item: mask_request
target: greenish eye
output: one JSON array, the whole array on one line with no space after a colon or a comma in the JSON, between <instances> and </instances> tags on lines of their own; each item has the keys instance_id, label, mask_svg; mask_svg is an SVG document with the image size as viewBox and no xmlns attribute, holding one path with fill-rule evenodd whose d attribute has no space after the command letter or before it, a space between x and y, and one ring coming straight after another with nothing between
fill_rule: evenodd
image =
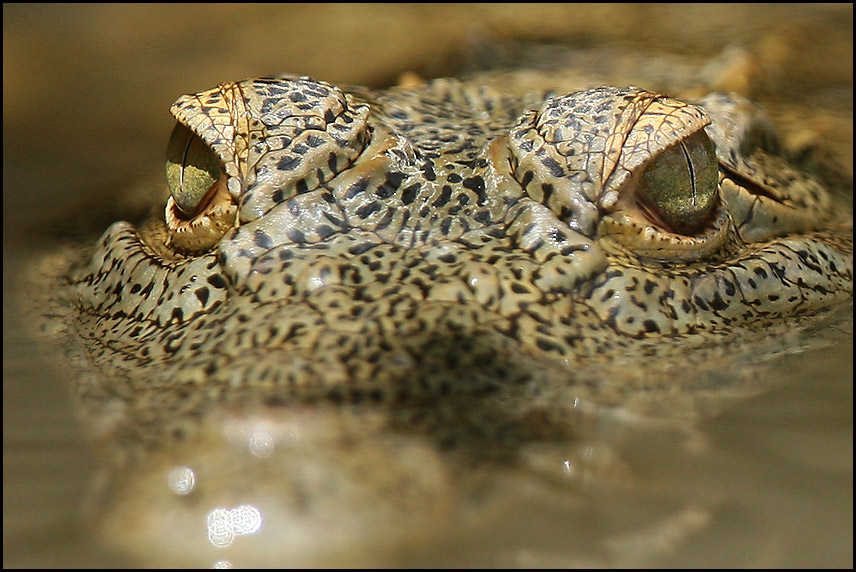
<instances>
[{"instance_id":1,"label":"greenish eye","mask_svg":"<svg viewBox=\"0 0 856 572\"><path fill-rule=\"evenodd\" d=\"M716 203L718 176L718 166L714 146L702 129L662 152L649 163L642 174L636 193L639 203L652 217L655 221L675 233L691 236L703 227Z\"/></svg>"},{"instance_id":2,"label":"greenish eye","mask_svg":"<svg viewBox=\"0 0 856 572\"><path fill-rule=\"evenodd\" d=\"M191 218L200 212L221 174L220 160L210 148L195 134L181 123L177 123L171 135L167 150L166 172L169 189L172 197L181 213Z\"/></svg>"}]
</instances>

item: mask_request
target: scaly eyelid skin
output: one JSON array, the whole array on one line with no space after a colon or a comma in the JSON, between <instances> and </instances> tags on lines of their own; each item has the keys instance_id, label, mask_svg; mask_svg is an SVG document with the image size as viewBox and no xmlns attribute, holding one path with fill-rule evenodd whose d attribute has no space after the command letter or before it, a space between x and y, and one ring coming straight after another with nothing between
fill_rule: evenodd
<instances>
[{"instance_id":1,"label":"scaly eyelid skin","mask_svg":"<svg viewBox=\"0 0 856 572\"><path fill-rule=\"evenodd\" d=\"M602 87L547 98L538 110L523 114L507 136L512 159L512 177L530 198L545 205L572 230L591 238L606 238L645 258L688 262L716 257L727 241L752 242L789 232L811 230L824 220L829 200L823 188L770 153L779 146L766 118L755 105L737 96L710 95L696 106L637 88ZM168 146L167 179L172 193L166 208L166 246L181 255L196 255L213 249L230 229L257 220L283 202L324 185L350 167L373 140L369 106L327 84L302 77L281 77L227 84L200 94L181 97L171 109L179 122Z\"/></svg>"},{"instance_id":2,"label":"scaly eyelid skin","mask_svg":"<svg viewBox=\"0 0 856 572\"><path fill-rule=\"evenodd\" d=\"M529 197L545 205L572 229L592 238L608 237L640 256L687 261L710 258L724 245L729 234L729 224L722 212L716 212L718 169L714 148L704 130L710 120L702 108L633 87L603 87L549 98L537 112L524 116L510 132L509 143L514 159L514 175Z\"/></svg>"},{"instance_id":3,"label":"scaly eyelid skin","mask_svg":"<svg viewBox=\"0 0 856 572\"><path fill-rule=\"evenodd\" d=\"M199 94L180 97L171 109L178 122L168 147L167 178L171 193L166 209L167 246L180 254L193 255L211 250L231 228L257 219L293 196L310 191L324 184L358 157L369 140L367 120L368 105L352 105L347 96L335 87L308 78L287 76L230 83Z\"/></svg>"},{"instance_id":4,"label":"scaly eyelid skin","mask_svg":"<svg viewBox=\"0 0 856 572\"><path fill-rule=\"evenodd\" d=\"M699 101L712 121L702 132L691 134L681 141L684 149L672 148L671 168L660 166L663 156L652 158L649 164L634 172L621 189L612 209L600 221L600 234L629 249L639 256L654 260L686 262L727 257L735 245L760 242L789 234L823 229L837 221L830 194L809 175L798 171L779 155L780 145L768 119L759 107L737 95L712 94ZM684 163L693 176L687 186L694 197L699 189L712 189L708 214L702 208L695 212L681 212L691 204L682 198L670 207L669 186L661 183L679 179ZM664 196L663 202L651 195L651 189ZM702 147L693 154L689 146ZM713 187L709 181L713 176L717 182ZM686 163L680 160L685 149ZM657 170L663 170L663 177L656 174Z\"/></svg>"},{"instance_id":5,"label":"scaly eyelid skin","mask_svg":"<svg viewBox=\"0 0 856 572\"><path fill-rule=\"evenodd\" d=\"M537 112L524 115L509 134L509 144L516 161L514 166L515 176L530 198L546 205L573 229L594 238L602 214L613 212L632 181L645 192L647 205L672 227L689 233L701 227L715 203L716 171L712 148L702 129L710 122L702 108L632 87L602 87L548 98ZM671 162L680 172L650 169L651 165L662 164L663 153L674 158ZM636 176L650 170L654 185Z\"/></svg>"},{"instance_id":6,"label":"scaly eyelid skin","mask_svg":"<svg viewBox=\"0 0 856 572\"><path fill-rule=\"evenodd\" d=\"M714 147L703 130L699 130L651 157L648 162L640 165L626 178L610 211L604 214L598 230L602 240L613 242L646 259L687 263L714 258L725 255L724 246L735 239L730 217L719 200L719 183L722 179L719 173Z\"/></svg>"},{"instance_id":7,"label":"scaly eyelid skin","mask_svg":"<svg viewBox=\"0 0 856 572\"><path fill-rule=\"evenodd\" d=\"M210 251L235 224L237 219L236 199L240 194L246 146L241 135L249 130L245 102L237 84L231 83L197 94L180 97L170 109L178 123L167 147L167 182L170 188L164 216L166 230L163 244L178 255L197 255ZM160 249L159 244L151 248Z\"/></svg>"},{"instance_id":8,"label":"scaly eyelid skin","mask_svg":"<svg viewBox=\"0 0 856 572\"><path fill-rule=\"evenodd\" d=\"M713 259L726 255L725 246L735 237L728 212L722 208L714 208L712 215L696 235L683 235L672 232L651 221L650 217L637 205L626 207L619 207L614 212L604 215L599 226L601 242L619 249L628 249L635 255L641 258L662 261L687 263ZM635 201L635 197L628 200Z\"/></svg>"},{"instance_id":9,"label":"scaly eyelid skin","mask_svg":"<svg viewBox=\"0 0 856 572\"><path fill-rule=\"evenodd\" d=\"M699 100L713 120L706 130L715 146L722 173L720 192L722 203L730 213L740 239L747 243L763 241L793 233L817 230L836 225L851 226L853 222L837 213L831 196L823 186L809 175L795 169L781 154L781 145L768 117L759 106L739 95L713 93Z\"/></svg>"}]
</instances>

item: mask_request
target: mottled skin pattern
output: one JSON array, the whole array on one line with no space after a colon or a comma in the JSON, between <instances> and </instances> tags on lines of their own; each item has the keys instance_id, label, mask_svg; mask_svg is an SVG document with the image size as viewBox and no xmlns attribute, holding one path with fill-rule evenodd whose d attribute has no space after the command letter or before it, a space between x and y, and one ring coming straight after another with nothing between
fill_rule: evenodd
<instances>
[{"instance_id":1,"label":"mottled skin pattern","mask_svg":"<svg viewBox=\"0 0 856 572\"><path fill-rule=\"evenodd\" d=\"M216 151L228 180L208 206L189 220L167 204L167 224L157 221L140 228L118 222L104 234L89 266L76 278L79 332L93 344L95 358L131 378L144 372L148 382L184 386L252 385L258 379L280 397L369 392L375 397L422 391L400 379L403 371L421 368L427 338L448 336L477 338L484 333L529 355L574 362L647 351L661 343L703 346L736 330L764 328L778 318L811 313L852 295L852 247L847 220L838 220L824 188L775 155L774 138L758 109L737 96L712 95L693 106L635 88L601 88L567 94L513 97L449 78L412 89L344 91L306 77L242 81L178 100L171 111ZM691 235L676 234L653 222L633 197L634 174L668 147L704 128L713 140L719 161L719 196L713 211Z\"/></svg>"},{"instance_id":2,"label":"mottled skin pattern","mask_svg":"<svg viewBox=\"0 0 856 572\"><path fill-rule=\"evenodd\" d=\"M138 226L120 221L106 230L88 264L73 272L70 291L72 330L84 340L86 359L96 373L77 386L97 434L125 452L144 442L157 449L166 434L179 441L201 430L192 420L222 406L281 407L296 403L343 404L424 404L438 416L429 429L458 426L436 406L461 395L506 394L503 415L518 419L526 438L556 433L549 419L526 417L524 381L570 387L578 383L612 404L637 388L645 366L680 365L761 332L777 332L852 296L852 220L819 183L788 164L762 111L738 95L713 94L689 103L634 87L600 87L543 73L540 90L519 89L533 79L508 73L462 80L443 79L380 91L337 87L311 79L291 76L243 81L178 99L171 112L220 159L221 175L204 199L170 198L163 214ZM645 198L643 172L671 149L690 162L690 147L707 133L718 160L692 164L674 210ZM695 175L706 167L713 176L712 207L698 212ZM500 425L496 413L471 412L474 426ZM437 498L410 491L420 511ZM382 489L411 490L405 469L401 484ZM366 534L358 524L344 535L360 539ZM385 534L402 533L394 520ZM336 502L352 508L353 495Z\"/></svg>"}]
</instances>

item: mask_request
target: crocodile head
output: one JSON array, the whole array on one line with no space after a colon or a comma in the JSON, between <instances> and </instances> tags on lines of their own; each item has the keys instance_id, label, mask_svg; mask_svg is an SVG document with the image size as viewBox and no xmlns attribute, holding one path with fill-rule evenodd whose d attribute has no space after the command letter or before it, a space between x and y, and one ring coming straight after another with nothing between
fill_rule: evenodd
<instances>
[{"instance_id":1,"label":"crocodile head","mask_svg":"<svg viewBox=\"0 0 856 572\"><path fill-rule=\"evenodd\" d=\"M776 138L760 109L736 95L712 94L691 104L633 87L599 87L570 92L505 95L469 82L448 79L383 92L344 90L304 77L280 77L231 83L178 100L171 110L178 121L169 146L167 168L170 192L164 216L138 227L118 222L104 234L88 266L75 279L79 331L99 349L117 355L117 369L175 386L248 386L261 379L281 396L412 394L422 390L401 380L419 370L437 378L462 367L492 369L509 353L568 364L626 359L679 348L713 346L745 331L763 331L798 316L812 315L852 295L852 243L849 214L836 209L827 190L779 156Z\"/></svg>"},{"instance_id":2,"label":"crocodile head","mask_svg":"<svg viewBox=\"0 0 856 572\"><path fill-rule=\"evenodd\" d=\"M643 372L652 368L679 370L696 357L732 355L750 339L765 339L852 297L852 218L819 182L790 165L761 109L739 96L716 94L685 101L635 87L570 86L546 75L541 89L496 90L497 75L462 80L442 79L379 91L334 86L305 77L289 76L241 81L178 99L171 111L178 121L167 149L169 195L162 213L138 226L118 221L105 232L87 263L71 273L69 322L83 343L91 372L78 386L96 431L127 464L129 449L161 449L164 440L179 443L173 459L190 459L234 500L234 490L260 489L277 499L265 508L270 530L278 514L308 534L282 533L290 550L313 553L336 544L323 530L354 545L409 534L403 514L441 523L455 509L446 468L433 448L388 436L388 427L407 427L448 447L468 431L482 436L469 451L475 457L509 454L520 441L566 434L559 420L580 394L598 403L623 403L633 392L650 388ZM234 411L254 411L283 454L276 463L260 449L223 454L212 469L207 452L232 447L220 431L235 424ZM114 510L107 530L119 529L168 504L155 485L136 485L123 495L125 508ZM171 545L176 523L200 520L173 514L172 525L148 528L161 545ZM381 416L336 412L336 407L368 404L388 406ZM325 520L334 507L362 517L333 525ZM301 427L305 439L295 446L284 427ZM161 484L162 464L155 463L148 482Z\"/></svg>"}]
</instances>

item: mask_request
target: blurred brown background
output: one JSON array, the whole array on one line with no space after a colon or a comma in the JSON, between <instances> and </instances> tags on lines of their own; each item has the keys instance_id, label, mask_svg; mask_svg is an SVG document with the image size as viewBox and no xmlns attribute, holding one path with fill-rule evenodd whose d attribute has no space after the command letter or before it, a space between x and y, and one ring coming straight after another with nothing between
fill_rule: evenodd
<instances>
[{"instance_id":1,"label":"blurred brown background","mask_svg":"<svg viewBox=\"0 0 856 572\"><path fill-rule=\"evenodd\" d=\"M286 72L306 74L332 82L388 86L404 71L414 71L428 78L453 73L472 43L510 39L561 43L577 47L598 46L677 53L715 55L725 46L736 44L752 49L760 58L764 94L783 99L836 96L839 90L852 90L852 4L687 5L616 4L349 4L161 4L147 5L4 4L3 94L4 178L4 239L17 236L22 224L59 214L81 194L101 188L109 196L119 184L159 168L172 121L167 109L178 95L209 88L220 82ZM849 126L852 141L852 118L840 122Z\"/></svg>"}]
</instances>

